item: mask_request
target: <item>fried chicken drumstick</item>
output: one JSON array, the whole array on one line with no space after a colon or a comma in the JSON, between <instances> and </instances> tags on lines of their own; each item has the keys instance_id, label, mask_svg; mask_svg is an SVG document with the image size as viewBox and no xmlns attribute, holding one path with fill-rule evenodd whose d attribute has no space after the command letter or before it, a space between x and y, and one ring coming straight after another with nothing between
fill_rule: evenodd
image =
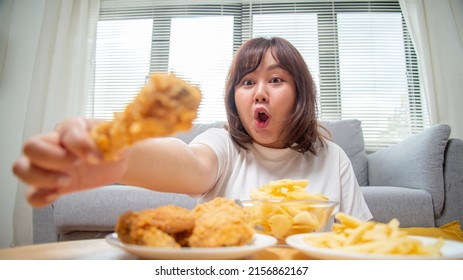
<instances>
[{"instance_id":1,"label":"fried chicken drumstick","mask_svg":"<svg viewBox=\"0 0 463 280\"><path fill-rule=\"evenodd\" d=\"M104 155L106 160L110 160L117 159L117 152L124 147L132 145L136 141L152 137L161 137L171 135L179 131L183 131L191 129L193 121L196 117L201 98L200 90L196 87L191 85L180 79L173 74L152 74L149 81L140 91L134 100L120 113L115 113L113 121L103 122L93 129L91 136Z\"/></svg>"}]
</instances>

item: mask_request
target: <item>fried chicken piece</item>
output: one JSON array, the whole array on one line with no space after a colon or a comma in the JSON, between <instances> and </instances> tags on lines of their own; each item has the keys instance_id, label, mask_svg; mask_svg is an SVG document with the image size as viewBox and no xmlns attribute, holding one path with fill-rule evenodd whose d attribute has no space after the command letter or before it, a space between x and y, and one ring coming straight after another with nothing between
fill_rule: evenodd
<instances>
[{"instance_id":1,"label":"fried chicken piece","mask_svg":"<svg viewBox=\"0 0 463 280\"><path fill-rule=\"evenodd\" d=\"M242 208L232 201L225 198L215 198L214 200L197 206L193 211L196 217L196 224L188 243L191 247L213 247L236 246L247 244L252 239L254 232L253 225L249 216Z\"/></svg>"},{"instance_id":2,"label":"fried chicken piece","mask_svg":"<svg viewBox=\"0 0 463 280\"><path fill-rule=\"evenodd\" d=\"M249 242L252 238L254 233L253 224L249 215L244 209L232 201L225 198L217 198L204 204L197 205L192 211L175 205L168 205L153 209L148 209L136 212L128 211L120 216L115 229L121 241L126 243L160 247L213 247L236 246L243 245Z\"/></svg>"},{"instance_id":3,"label":"fried chicken piece","mask_svg":"<svg viewBox=\"0 0 463 280\"><path fill-rule=\"evenodd\" d=\"M187 232L191 232L195 225L195 218L191 211L185 208L174 205L168 205L153 209L148 209L141 212L140 215L146 215L147 218L151 218L152 225L164 232L169 234L173 234Z\"/></svg>"},{"instance_id":4,"label":"fried chicken piece","mask_svg":"<svg viewBox=\"0 0 463 280\"><path fill-rule=\"evenodd\" d=\"M234 215L238 215L243 219L247 219L248 215L243 209L243 208L231 200L223 197L217 197L205 203L196 205L196 206L192 211L196 218L198 218L204 214L216 211L220 209L224 209Z\"/></svg>"},{"instance_id":5,"label":"fried chicken piece","mask_svg":"<svg viewBox=\"0 0 463 280\"><path fill-rule=\"evenodd\" d=\"M175 239L175 238L168 234L154 227L149 228L149 229L142 231L141 239L142 241L142 245L153 247L176 248L180 248L181 246Z\"/></svg>"},{"instance_id":6,"label":"fried chicken piece","mask_svg":"<svg viewBox=\"0 0 463 280\"><path fill-rule=\"evenodd\" d=\"M186 232L182 232L173 234L173 236L178 244L180 244L181 247L189 247L189 246L188 242L192 232L190 231L184 231Z\"/></svg>"},{"instance_id":7,"label":"fried chicken piece","mask_svg":"<svg viewBox=\"0 0 463 280\"><path fill-rule=\"evenodd\" d=\"M115 229L121 241L125 243L135 244L159 247L170 247L179 248L182 244L186 244L185 240L191 233L195 225L195 218L189 210L175 205L168 205L153 209L148 209L136 212L129 211L120 216Z\"/></svg>"},{"instance_id":8,"label":"fried chicken piece","mask_svg":"<svg viewBox=\"0 0 463 280\"><path fill-rule=\"evenodd\" d=\"M106 160L112 160L117 159L117 152L124 147L131 145L135 142L144 139L154 137L161 137L171 135L177 132L191 129L193 121L196 117L201 98L201 94L199 89L178 78L173 74L152 74L149 81L141 90L134 100L120 113L115 113L113 121L108 122L104 122L94 128L91 133L92 138L104 155Z\"/></svg>"}]
</instances>

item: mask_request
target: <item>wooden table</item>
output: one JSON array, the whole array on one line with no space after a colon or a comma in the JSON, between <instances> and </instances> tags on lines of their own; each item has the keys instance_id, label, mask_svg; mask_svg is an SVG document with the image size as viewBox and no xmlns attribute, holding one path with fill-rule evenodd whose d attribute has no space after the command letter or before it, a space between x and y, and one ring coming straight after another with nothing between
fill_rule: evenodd
<instances>
[{"instance_id":1,"label":"wooden table","mask_svg":"<svg viewBox=\"0 0 463 280\"><path fill-rule=\"evenodd\" d=\"M0 249L0 260L57 260L64 259L105 260L131 260L140 259L136 256L128 253L107 243L105 239L88 239L90 240L67 241L15 247L4 249ZM305 255L295 249L284 246L275 246L263 250L255 254L248 257L248 259L257 260L295 260L310 259Z\"/></svg>"}]
</instances>

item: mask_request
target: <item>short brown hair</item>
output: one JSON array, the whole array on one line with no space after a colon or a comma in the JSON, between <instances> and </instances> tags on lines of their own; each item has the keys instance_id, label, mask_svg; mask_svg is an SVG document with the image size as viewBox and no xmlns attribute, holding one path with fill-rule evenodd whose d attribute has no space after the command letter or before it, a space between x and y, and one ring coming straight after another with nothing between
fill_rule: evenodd
<instances>
[{"instance_id":1,"label":"short brown hair","mask_svg":"<svg viewBox=\"0 0 463 280\"><path fill-rule=\"evenodd\" d=\"M290 42L281 38L275 37L273 38L257 38L251 39L242 45L236 54L230 68L225 90L225 103L228 121L228 129L233 140L241 147L246 149L246 144L253 141L251 137L241 123L235 103L235 87L245 75L254 71L258 68L267 50L271 51L274 58L294 79L296 91L296 99L295 106L287 124L281 136L285 148L290 148L302 153L309 152L316 154L316 144L324 145L324 140L318 129L316 95L316 89L314 81L310 72L303 58L297 49Z\"/></svg>"}]
</instances>

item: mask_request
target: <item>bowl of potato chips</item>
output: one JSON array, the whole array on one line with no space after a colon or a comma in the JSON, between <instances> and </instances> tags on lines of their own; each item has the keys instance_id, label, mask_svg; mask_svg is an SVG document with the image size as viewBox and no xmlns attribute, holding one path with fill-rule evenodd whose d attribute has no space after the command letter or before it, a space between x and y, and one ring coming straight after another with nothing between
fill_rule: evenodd
<instances>
[{"instance_id":1,"label":"bowl of potato chips","mask_svg":"<svg viewBox=\"0 0 463 280\"><path fill-rule=\"evenodd\" d=\"M338 202L331 201L326 197L320 194L309 193L306 189L308 184L308 180L300 180L282 179L284 180L273 181L256 189L251 192L251 198L248 200L237 200L237 203L242 206L251 217L257 232L271 235L282 241L287 237L294 234L317 232L324 231L329 221Z\"/></svg>"},{"instance_id":2,"label":"bowl of potato chips","mask_svg":"<svg viewBox=\"0 0 463 280\"><path fill-rule=\"evenodd\" d=\"M295 200L273 199L265 200L241 200L237 202L244 207L245 211L249 213L254 224L257 232L271 235L280 240L284 240L288 236L295 234L307 233L324 231L335 207L338 203L333 201L325 200Z\"/></svg>"}]
</instances>

